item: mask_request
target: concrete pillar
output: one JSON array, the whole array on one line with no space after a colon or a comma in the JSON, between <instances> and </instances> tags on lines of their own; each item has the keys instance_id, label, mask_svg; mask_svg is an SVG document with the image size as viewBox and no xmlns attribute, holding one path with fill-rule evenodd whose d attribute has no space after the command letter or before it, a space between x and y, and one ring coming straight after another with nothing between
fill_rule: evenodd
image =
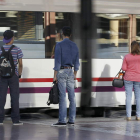
<instances>
[{"instance_id":1,"label":"concrete pillar","mask_svg":"<svg viewBox=\"0 0 140 140\"><path fill-rule=\"evenodd\" d=\"M118 44L119 40L118 42L119 36L118 32L119 34L119 20L110 20L110 28L111 34L110 36L111 40L111 44L112 43L116 44L114 45L118 47Z\"/></svg>"},{"instance_id":2,"label":"concrete pillar","mask_svg":"<svg viewBox=\"0 0 140 140\"><path fill-rule=\"evenodd\" d=\"M131 15L133 14L129 15L129 52L131 52L131 42L135 40L136 40L136 25L137 27L136 23L137 25L136 20L136 15Z\"/></svg>"},{"instance_id":3,"label":"concrete pillar","mask_svg":"<svg viewBox=\"0 0 140 140\"><path fill-rule=\"evenodd\" d=\"M136 27L137 29L136 24L136 15L133 15L132 21L133 19L132 30L132 41L135 41L136 39Z\"/></svg>"},{"instance_id":4,"label":"concrete pillar","mask_svg":"<svg viewBox=\"0 0 140 140\"><path fill-rule=\"evenodd\" d=\"M132 26L133 16L131 15L129 15L129 52L131 52L131 48L132 36Z\"/></svg>"}]
</instances>

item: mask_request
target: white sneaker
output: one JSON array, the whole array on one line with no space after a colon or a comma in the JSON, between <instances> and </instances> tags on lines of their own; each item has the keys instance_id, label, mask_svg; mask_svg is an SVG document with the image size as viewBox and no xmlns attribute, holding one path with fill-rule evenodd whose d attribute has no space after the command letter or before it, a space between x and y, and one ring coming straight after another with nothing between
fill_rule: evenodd
<instances>
[{"instance_id":1,"label":"white sneaker","mask_svg":"<svg viewBox=\"0 0 140 140\"><path fill-rule=\"evenodd\" d=\"M0 125L3 125L3 123L0 123Z\"/></svg>"}]
</instances>

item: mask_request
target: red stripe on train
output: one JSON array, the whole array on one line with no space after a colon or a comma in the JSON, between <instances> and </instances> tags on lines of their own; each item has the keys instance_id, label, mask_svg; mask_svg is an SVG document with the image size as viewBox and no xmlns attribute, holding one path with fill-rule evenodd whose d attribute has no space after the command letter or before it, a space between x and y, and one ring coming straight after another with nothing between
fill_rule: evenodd
<instances>
[{"instance_id":1,"label":"red stripe on train","mask_svg":"<svg viewBox=\"0 0 140 140\"><path fill-rule=\"evenodd\" d=\"M53 78L23 78L19 80L21 81L19 82L53 82ZM92 81L111 81L114 79L111 77L109 78L92 78ZM80 83L82 79L81 78L77 78L77 79Z\"/></svg>"}]
</instances>

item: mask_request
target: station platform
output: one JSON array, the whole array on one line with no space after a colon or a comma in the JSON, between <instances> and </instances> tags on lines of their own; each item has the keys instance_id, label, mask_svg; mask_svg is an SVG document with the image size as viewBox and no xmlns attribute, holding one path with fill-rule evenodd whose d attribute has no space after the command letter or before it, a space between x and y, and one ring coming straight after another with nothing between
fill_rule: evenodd
<instances>
[{"instance_id":1,"label":"station platform","mask_svg":"<svg viewBox=\"0 0 140 140\"><path fill-rule=\"evenodd\" d=\"M75 126L57 127L52 127L51 124L57 122L57 119L52 118L48 117L44 118L44 117L38 119L38 118L23 119L21 120L24 124L21 126L13 126L10 118L6 117L4 124L0 126L0 140L140 140L140 121L136 121L134 116L131 121L127 121L123 118L102 118L104 117L98 118L79 118L81 117L76 118L76 121Z\"/></svg>"}]
</instances>

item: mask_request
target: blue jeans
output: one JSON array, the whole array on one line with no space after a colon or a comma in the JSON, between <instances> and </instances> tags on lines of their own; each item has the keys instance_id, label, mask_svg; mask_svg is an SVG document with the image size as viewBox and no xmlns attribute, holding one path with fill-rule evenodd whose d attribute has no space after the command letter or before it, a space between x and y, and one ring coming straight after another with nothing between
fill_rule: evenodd
<instances>
[{"instance_id":1,"label":"blue jeans","mask_svg":"<svg viewBox=\"0 0 140 140\"><path fill-rule=\"evenodd\" d=\"M140 117L140 82L130 81L128 81L124 80L126 95L126 113L127 117L131 117L131 106L132 94L132 90L134 86L134 90L136 105L136 116L139 117Z\"/></svg>"},{"instance_id":2,"label":"blue jeans","mask_svg":"<svg viewBox=\"0 0 140 140\"><path fill-rule=\"evenodd\" d=\"M75 121L76 111L76 103L75 99L74 86L74 74L72 69L60 69L62 70L58 71L57 76L59 91L60 95L59 96L59 122L62 123L66 123L67 112L66 97L66 88L68 92L68 98L70 102L69 107L69 122L73 122Z\"/></svg>"}]
</instances>

